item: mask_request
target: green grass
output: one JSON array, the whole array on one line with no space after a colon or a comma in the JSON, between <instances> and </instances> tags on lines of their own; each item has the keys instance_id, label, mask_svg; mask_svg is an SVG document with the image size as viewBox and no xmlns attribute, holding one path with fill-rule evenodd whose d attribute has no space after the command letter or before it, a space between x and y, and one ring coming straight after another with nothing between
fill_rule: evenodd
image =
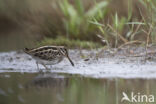
<instances>
[{"instance_id":1,"label":"green grass","mask_svg":"<svg viewBox=\"0 0 156 104\"><path fill-rule=\"evenodd\" d=\"M72 38L81 38L81 39L93 37L89 34L92 32L96 30L96 28L91 24L87 21L94 19L99 20L99 21L105 18L105 15L107 11L107 9L105 9L108 5L108 1L105 1L95 2L93 6L86 11L83 9L85 8L83 4L82 0L75 0L75 5L72 4L68 1L70 0L62 0L64 1L60 1L59 4L61 11L61 13L65 16L62 18L63 24L64 22L64 27L66 31L66 35Z\"/></svg>"},{"instance_id":2,"label":"green grass","mask_svg":"<svg viewBox=\"0 0 156 104\"><path fill-rule=\"evenodd\" d=\"M102 47L102 45L101 44L89 41L76 40L64 38L65 37L57 37L56 39L48 38L44 38L40 43L39 41L37 45L39 46L44 45L53 45L62 46L60 45L66 46L70 48L84 48L89 49Z\"/></svg>"},{"instance_id":3,"label":"green grass","mask_svg":"<svg viewBox=\"0 0 156 104\"><path fill-rule=\"evenodd\" d=\"M108 46L112 47L117 47L128 42L135 41L140 41L144 43L156 43L156 1L154 0L119 0L118 2L115 0L62 0L47 0L47 3L40 0L38 1L38 5L33 5L37 2L23 0L25 1L23 3L19 0L14 0L11 2L4 0L0 1L0 27L4 27L0 30L8 30L1 34L4 34L8 35L13 34L17 35L16 31L21 31L19 32L24 34L22 35L29 34L32 36L29 38L35 37L36 40L41 40L36 44L42 45L46 44L61 45L65 45L69 47L94 48L101 46L100 43L105 41ZM18 24L17 30L12 31L12 27L17 26ZM97 35L102 36L98 41ZM6 20L5 25L2 21ZM12 26L9 22L12 22ZM65 36L67 38L61 38Z\"/></svg>"}]
</instances>

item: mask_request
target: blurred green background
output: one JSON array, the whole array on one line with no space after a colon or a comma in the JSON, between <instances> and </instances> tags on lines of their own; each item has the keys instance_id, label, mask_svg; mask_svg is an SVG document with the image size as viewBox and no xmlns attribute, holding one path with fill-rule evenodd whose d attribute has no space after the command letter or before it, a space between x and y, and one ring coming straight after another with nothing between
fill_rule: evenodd
<instances>
[{"instance_id":1,"label":"blurred green background","mask_svg":"<svg viewBox=\"0 0 156 104\"><path fill-rule=\"evenodd\" d=\"M129 42L137 42L143 44L145 44L149 35L148 41L154 44L156 39L155 35L156 15L156 0L43 0L34 0L36 1L28 0L0 0L0 50L3 51L19 49L26 47L35 47L43 45L63 45L67 46L71 48L97 48L105 46L118 47L122 44Z\"/></svg>"}]
</instances>

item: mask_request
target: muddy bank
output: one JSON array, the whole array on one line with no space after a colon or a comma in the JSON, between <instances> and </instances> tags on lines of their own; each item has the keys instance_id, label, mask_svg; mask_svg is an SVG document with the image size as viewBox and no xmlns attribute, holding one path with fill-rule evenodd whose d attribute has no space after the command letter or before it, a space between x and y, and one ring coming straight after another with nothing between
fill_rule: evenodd
<instances>
[{"instance_id":1,"label":"muddy bank","mask_svg":"<svg viewBox=\"0 0 156 104\"><path fill-rule=\"evenodd\" d=\"M145 52L145 48L143 47L131 47L127 48L124 48L119 50L115 49L107 49L101 50L103 49L88 51L90 50L80 50L82 51L76 50L70 50L69 54L71 58L74 62L76 67L72 67L68 60L66 59L65 59L60 63L51 67L49 66L50 69L49 72L54 73L62 73L75 74L79 74L86 77L103 78L117 78L115 77L124 78L156 78L156 67L155 54L156 48L152 47L148 49L148 54L146 57ZM24 53L21 51L13 51L11 52L6 52L0 53L0 71L1 73L6 72L21 72L34 73L38 72L36 64L34 59L33 59L28 55ZM45 72L47 71L42 65L38 66Z\"/></svg>"}]
</instances>

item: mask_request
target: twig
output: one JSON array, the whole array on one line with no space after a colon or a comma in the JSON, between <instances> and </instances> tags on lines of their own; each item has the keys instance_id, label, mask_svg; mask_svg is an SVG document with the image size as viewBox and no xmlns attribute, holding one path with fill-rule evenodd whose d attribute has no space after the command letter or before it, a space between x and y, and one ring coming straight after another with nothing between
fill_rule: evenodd
<instances>
[{"instance_id":1,"label":"twig","mask_svg":"<svg viewBox=\"0 0 156 104\"><path fill-rule=\"evenodd\" d=\"M132 34L131 36L134 36L137 32L141 26L141 25L140 23ZM141 22L143 21L142 19Z\"/></svg>"},{"instance_id":2,"label":"twig","mask_svg":"<svg viewBox=\"0 0 156 104\"><path fill-rule=\"evenodd\" d=\"M145 48L146 52L146 56L144 57L147 57L147 50L149 41L149 37L152 30L152 26L150 24L150 28L147 34L146 47Z\"/></svg>"},{"instance_id":3,"label":"twig","mask_svg":"<svg viewBox=\"0 0 156 104\"><path fill-rule=\"evenodd\" d=\"M136 40L134 41L126 42L126 43L119 46L118 49L120 49L125 46L128 45L137 43L141 44L143 42L141 41Z\"/></svg>"},{"instance_id":4,"label":"twig","mask_svg":"<svg viewBox=\"0 0 156 104\"><path fill-rule=\"evenodd\" d=\"M128 42L128 40L126 39L121 35L114 29L113 28L111 25L107 24L110 29L117 34L124 43Z\"/></svg>"}]
</instances>

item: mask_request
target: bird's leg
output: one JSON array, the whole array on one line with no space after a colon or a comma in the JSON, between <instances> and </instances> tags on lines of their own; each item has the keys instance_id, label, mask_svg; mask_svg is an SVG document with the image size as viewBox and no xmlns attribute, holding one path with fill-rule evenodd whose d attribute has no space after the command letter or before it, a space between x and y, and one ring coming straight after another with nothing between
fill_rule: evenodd
<instances>
[{"instance_id":1,"label":"bird's leg","mask_svg":"<svg viewBox=\"0 0 156 104\"><path fill-rule=\"evenodd\" d=\"M45 64L41 64L45 67L45 69L49 70L47 66Z\"/></svg>"},{"instance_id":2,"label":"bird's leg","mask_svg":"<svg viewBox=\"0 0 156 104\"><path fill-rule=\"evenodd\" d=\"M36 60L37 68L39 71L40 72L42 72L39 68L38 62Z\"/></svg>"},{"instance_id":3,"label":"bird's leg","mask_svg":"<svg viewBox=\"0 0 156 104\"><path fill-rule=\"evenodd\" d=\"M40 71L39 66L37 60L36 62L38 71L39 69Z\"/></svg>"}]
</instances>

